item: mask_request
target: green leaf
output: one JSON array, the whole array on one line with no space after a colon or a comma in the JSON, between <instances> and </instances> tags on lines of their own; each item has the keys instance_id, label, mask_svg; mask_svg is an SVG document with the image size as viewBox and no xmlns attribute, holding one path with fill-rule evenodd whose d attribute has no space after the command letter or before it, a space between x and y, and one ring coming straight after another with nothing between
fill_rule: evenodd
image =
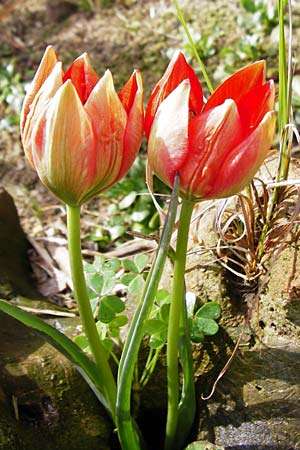
<instances>
[{"instance_id":1,"label":"green leaf","mask_svg":"<svg viewBox=\"0 0 300 450\"><path fill-rule=\"evenodd\" d=\"M134 258L134 262L136 266L139 273L141 273L146 266L149 260L149 258L147 255L143 254L137 254Z\"/></svg>"},{"instance_id":2,"label":"green leaf","mask_svg":"<svg viewBox=\"0 0 300 450\"><path fill-rule=\"evenodd\" d=\"M193 321L198 330L206 335L213 335L217 333L219 329L218 325L214 320L201 317L195 317Z\"/></svg>"},{"instance_id":3,"label":"green leaf","mask_svg":"<svg viewBox=\"0 0 300 450\"><path fill-rule=\"evenodd\" d=\"M241 0L241 3L244 8L249 12L254 13L256 12L256 8L255 1L253 0Z\"/></svg>"},{"instance_id":4,"label":"green leaf","mask_svg":"<svg viewBox=\"0 0 300 450\"><path fill-rule=\"evenodd\" d=\"M43 335L46 340L68 358L72 362L91 388L97 397L109 412L109 407L99 384L99 375L95 363L88 358L78 346L69 338L39 318L26 312L4 300L0 299L0 310L13 317L27 326L32 328Z\"/></svg>"},{"instance_id":5,"label":"green leaf","mask_svg":"<svg viewBox=\"0 0 300 450\"><path fill-rule=\"evenodd\" d=\"M95 273L96 269L95 271L95 266L92 264L85 262L83 264L84 272L87 273Z\"/></svg>"},{"instance_id":6,"label":"green leaf","mask_svg":"<svg viewBox=\"0 0 300 450\"><path fill-rule=\"evenodd\" d=\"M97 295L100 295L101 294L104 282L103 275L98 273L94 273L87 277L87 281L88 287L94 291Z\"/></svg>"},{"instance_id":7,"label":"green leaf","mask_svg":"<svg viewBox=\"0 0 300 450\"><path fill-rule=\"evenodd\" d=\"M170 303L172 298L171 294L165 289L161 289L157 291L156 298L157 303L160 305L167 303Z\"/></svg>"},{"instance_id":8,"label":"green leaf","mask_svg":"<svg viewBox=\"0 0 300 450\"><path fill-rule=\"evenodd\" d=\"M168 324L162 320L157 318L152 318L154 319L148 319L145 324L145 335L151 336L150 337L149 345L152 349L156 349L160 347L165 344L166 340L167 340Z\"/></svg>"},{"instance_id":9,"label":"green leaf","mask_svg":"<svg viewBox=\"0 0 300 450\"><path fill-rule=\"evenodd\" d=\"M166 303L161 306L159 312L161 318L164 322L168 324L169 319L170 305L171 304Z\"/></svg>"},{"instance_id":10,"label":"green leaf","mask_svg":"<svg viewBox=\"0 0 300 450\"><path fill-rule=\"evenodd\" d=\"M197 327L197 325L194 320L190 319L189 320L190 338L192 342L199 343L203 342L205 338L205 336L202 330Z\"/></svg>"},{"instance_id":11,"label":"green leaf","mask_svg":"<svg viewBox=\"0 0 300 450\"><path fill-rule=\"evenodd\" d=\"M105 263L103 265L103 269L106 270L111 270L115 272L120 268L121 263L119 259L117 258L112 258L112 259L105 261Z\"/></svg>"},{"instance_id":12,"label":"green leaf","mask_svg":"<svg viewBox=\"0 0 300 450\"><path fill-rule=\"evenodd\" d=\"M122 262L122 264L125 270L129 272L137 273L139 272L137 267L132 259L124 259Z\"/></svg>"},{"instance_id":13,"label":"green leaf","mask_svg":"<svg viewBox=\"0 0 300 450\"><path fill-rule=\"evenodd\" d=\"M98 296L95 298L90 298L90 303L92 311L93 315L98 305L99 301L99 297Z\"/></svg>"},{"instance_id":14,"label":"green leaf","mask_svg":"<svg viewBox=\"0 0 300 450\"><path fill-rule=\"evenodd\" d=\"M163 321L159 319L154 318L152 319L148 319L145 323L145 334L150 336L156 334L160 333L162 331L166 328L166 323Z\"/></svg>"},{"instance_id":15,"label":"green leaf","mask_svg":"<svg viewBox=\"0 0 300 450\"><path fill-rule=\"evenodd\" d=\"M105 296L101 299L99 307L98 318L101 322L105 323L109 323L113 320L115 319L117 313L124 311L125 307L124 303L120 298L116 296L111 295L109 296Z\"/></svg>"},{"instance_id":16,"label":"green leaf","mask_svg":"<svg viewBox=\"0 0 300 450\"><path fill-rule=\"evenodd\" d=\"M102 343L104 347L108 352L109 353L111 353L113 349L114 345L114 343L111 339L107 338L106 338L102 340Z\"/></svg>"},{"instance_id":17,"label":"green leaf","mask_svg":"<svg viewBox=\"0 0 300 450\"><path fill-rule=\"evenodd\" d=\"M101 294L104 295L108 294L113 288L114 287L116 282L115 278L116 276L115 272L110 270L109 272L108 270L102 273L103 277L103 284Z\"/></svg>"},{"instance_id":18,"label":"green leaf","mask_svg":"<svg viewBox=\"0 0 300 450\"><path fill-rule=\"evenodd\" d=\"M93 265L96 270L99 271L101 270L103 265L105 261L105 257L103 255L99 255L94 258L94 260Z\"/></svg>"},{"instance_id":19,"label":"green leaf","mask_svg":"<svg viewBox=\"0 0 300 450\"><path fill-rule=\"evenodd\" d=\"M121 283L122 283L128 287L129 292L134 293L136 293L140 291L142 287L143 281L142 276L139 274L125 274L125 275L121 277Z\"/></svg>"},{"instance_id":20,"label":"green leaf","mask_svg":"<svg viewBox=\"0 0 300 450\"><path fill-rule=\"evenodd\" d=\"M155 230L159 228L160 222L160 217L158 212L156 210L155 212L150 219L148 223L148 226L150 230Z\"/></svg>"},{"instance_id":21,"label":"green leaf","mask_svg":"<svg viewBox=\"0 0 300 450\"><path fill-rule=\"evenodd\" d=\"M167 329L165 332L159 333L151 336L150 339L149 344L150 348L155 349L157 349L163 346L165 343L167 339Z\"/></svg>"},{"instance_id":22,"label":"green leaf","mask_svg":"<svg viewBox=\"0 0 300 450\"><path fill-rule=\"evenodd\" d=\"M218 319L221 315L221 309L220 305L216 302L209 302L205 304L197 311L196 315L197 317L201 317L209 319Z\"/></svg>"},{"instance_id":23,"label":"green leaf","mask_svg":"<svg viewBox=\"0 0 300 450\"><path fill-rule=\"evenodd\" d=\"M89 343L87 338L86 335L77 335L73 340L81 349L82 351L86 353L90 353Z\"/></svg>"},{"instance_id":24,"label":"green leaf","mask_svg":"<svg viewBox=\"0 0 300 450\"><path fill-rule=\"evenodd\" d=\"M109 323L109 327L111 331L114 328L119 328L125 326L128 322L128 317L124 315L118 315Z\"/></svg>"}]
</instances>

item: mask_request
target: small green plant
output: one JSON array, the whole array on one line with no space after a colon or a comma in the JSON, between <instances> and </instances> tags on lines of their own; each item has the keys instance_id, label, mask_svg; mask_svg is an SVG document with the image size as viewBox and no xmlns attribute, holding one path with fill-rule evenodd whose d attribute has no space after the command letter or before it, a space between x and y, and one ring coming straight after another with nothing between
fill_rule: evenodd
<instances>
[{"instance_id":1,"label":"small green plant","mask_svg":"<svg viewBox=\"0 0 300 450\"><path fill-rule=\"evenodd\" d=\"M123 348L123 343L121 337L121 329L128 324L129 319L126 304L128 295L139 297L143 289L148 273L149 256L144 254L138 254L131 258L121 259L115 258L106 260L104 256L97 256L92 263L83 263L89 298L101 342L114 361L119 364L117 355ZM149 340L149 353L140 378L135 380L135 385L144 388L153 373L160 354L167 341L170 306L172 299L171 293L165 289L159 289L156 294L151 311L144 325L144 334ZM203 342L206 336L214 335L219 331L219 327L216 321L221 316L221 309L218 303L210 302L197 308L195 295L189 292L186 296L188 318L191 341L196 343ZM85 334L79 334L73 341L86 353L91 353L88 340ZM121 298L116 288L123 294Z\"/></svg>"},{"instance_id":2,"label":"small green plant","mask_svg":"<svg viewBox=\"0 0 300 450\"><path fill-rule=\"evenodd\" d=\"M153 203L145 182L145 158L141 155L135 162L133 166L125 178L115 185L107 192L102 195L103 201L109 200L108 215L107 220L97 227L94 231L89 234L89 239L97 242L100 249L105 248L115 242L121 243L128 239L127 231L130 231L147 234L157 231L159 224L159 215ZM170 192L165 188L160 188L160 192L164 191L165 193Z\"/></svg>"},{"instance_id":3,"label":"small green plant","mask_svg":"<svg viewBox=\"0 0 300 450\"><path fill-rule=\"evenodd\" d=\"M113 347L117 345L121 349L123 345L120 335L120 329L128 324L128 318L126 314L120 314L125 312L126 304L125 299L120 297L116 292L116 284L130 294L140 292L144 284L143 273L148 263L149 257L146 255L140 254L131 259L123 259L122 261L117 258L106 260L104 256L97 256L92 263L84 263L84 270L90 304L97 326L100 338L104 346L117 361L116 357L112 351ZM76 344L86 352L90 353L87 337L83 334L75 338Z\"/></svg>"},{"instance_id":4,"label":"small green plant","mask_svg":"<svg viewBox=\"0 0 300 450\"><path fill-rule=\"evenodd\" d=\"M20 116L20 110L24 95L24 88L21 82L21 78L19 73L15 69L14 61L10 61L4 65L0 63L0 128L9 128L13 126L18 125Z\"/></svg>"},{"instance_id":5,"label":"small green plant","mask_svg":"<svg viewBox=\"0 0 300 450\"><path fill-rule=\"evenodd\" d=\"M265 29L269 31L273 28L278 24L278 15L276 1L270 0L241 0L241 4L245 10L250 14L243 15L243 23L250 19L251 24L256 23L256 27L260 27Z\"/></svg>"}]
</instances>

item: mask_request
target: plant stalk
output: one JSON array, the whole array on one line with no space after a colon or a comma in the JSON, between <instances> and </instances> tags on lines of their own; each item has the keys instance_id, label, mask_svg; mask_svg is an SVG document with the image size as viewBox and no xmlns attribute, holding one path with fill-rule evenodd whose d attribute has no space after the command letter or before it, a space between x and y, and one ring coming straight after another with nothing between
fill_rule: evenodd
<instances>
[{"instance_id":1,"label":"plant stalk","mask_svg":"<svg viewBox=\"0 0 300 450\"><path fill-rule=\"evenodd\" d=\"M160 242L155 259L147 278L142 296L135 312L123 350L119 368L118 377L117 404L116 410L118 433L121 444L123 450L141 450L143 447L143 442L140 433L134 420L131 414L131 393L134 370L137 362L139 348L144 334L144 324L150 313L156 294L165 263L169 248L169 244L176 216L178 202L179 182L179 177L176 175L170 204Z\"/></svg>"},{"instance_id":2,"label":"plant stalk","mask_svg":"<svg viewBox=\"0 0 300 450\"><path fill-rule=\"evenodd\" d=\"M115 413L116 397L116 385L115 380L108 362L107 354L101 342L96 326L89 300L83 269L80 232L80 206L71 206L67 205L67 219L68 235L69 255L72 277L74 292L83 326L84 331L87 337L91 351L95 360L99 376L99 384L103 390L103 394L107 401L113 421L116 423Z\"/></svg>"},{"instance_id":3,"label":"plant stalk","mask_svg":"<svg viewBox=\"0 0 300 450\"><path fill-rule=\"evenodd\" d=\"M186 257L190 222L193 209L194 203L188 200L184 199L182 205L179 222L175 257L174 272L172 295L172 299L170 309L167 348L167 368L168 390L168 407L166 431L165 446L165 450L177 450L176 436L177 432L179 411L179 379L178 366L179 332L181 317L184 317L185 285L184 279L186 262ZM182 433L186 434L187 430L181 429Z\"/></svg>"}]
</instances>

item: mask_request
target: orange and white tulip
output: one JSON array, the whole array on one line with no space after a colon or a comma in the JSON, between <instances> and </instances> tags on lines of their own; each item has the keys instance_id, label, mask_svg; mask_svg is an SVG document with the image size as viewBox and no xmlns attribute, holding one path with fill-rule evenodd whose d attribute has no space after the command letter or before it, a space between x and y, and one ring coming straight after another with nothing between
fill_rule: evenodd
<instances>
[{"instance_id":1,"label":"orange and white tulip","mask_svg":"<svg viewBox=\"0 0 300 450\"><path fill-rule=\"evenodd\" d=\"M115 91L112 76L108 69L101 79L92 68L88 54L84 53L73 62L65 73L53 47L49 46L46 50L29 90L25 97L21 114L21 137L25 153L30 163L36 170L42 182L60 199L67 204L73 206L80 205L107 189L122 178L132 165L140 147L144 125L142 76L136 69L119 94Z\"/></svg>"}]
</instances>

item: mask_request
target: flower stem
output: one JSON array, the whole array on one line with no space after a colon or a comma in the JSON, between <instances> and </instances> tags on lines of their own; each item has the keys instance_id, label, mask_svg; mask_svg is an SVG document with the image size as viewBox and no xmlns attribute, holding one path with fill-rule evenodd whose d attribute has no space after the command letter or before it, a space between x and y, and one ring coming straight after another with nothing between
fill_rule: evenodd
<instances>
[{"instance_id":1,"label":"flower stem","mask_svg":"<svg viewBox=\"0 0 300 450\"><path fill-rule=\"evenodd\" d=\"M135 422L131 414L131 393L134 369L136 365L138 357L138 353L144 334L144 324L150 313L156 294L165 263L169 248L169 244L176 216L178 202L179 182L179 177L176 175L170 204L160 242L153 264L147 278L142 296L137 307L131 323L120 361L118 376L117 403L116 411L117 415L117 423L119 439L123 450L141 450L144 445L142 438Z\"/></svg>"},{"instance_id":2,"label":"flower stem","mask_svg":"<svg viewBox=\"0 0 300 450\"><path fill-rule=\"evenodd\" d=\"M178 229L174 269L174 274L172 294L172 299L170 309L167 348L167 368L168 390L168 407L166 431L165 450L177 450L176 440L176 436L178 424L179 384L178 363L179 330L181 314L184 315L184 300L185 286L184 279L189 228L194 203L188 200L184 199L182 205ZM186 431L182 430L183 434Z\"/></svg>"},{"instance_id":3,"label":"flower stem","mask_svg":"<svg viewBox=\"0 0 300 450\"><path fill-rule=\"evenodd\" d=\"M102 388L104 396L107 400L113 421L115 422L116 386L116 384L108 360L106 352L101 342L92 312L88 295L83 269L80 232L80 206L71 206L67 205L67 220L68 234L69 254L72 277L74 292L83 326L84 331L87 337L91 351L94 357L100 380L99 384Z\"/></svg>"}]
</instances>

